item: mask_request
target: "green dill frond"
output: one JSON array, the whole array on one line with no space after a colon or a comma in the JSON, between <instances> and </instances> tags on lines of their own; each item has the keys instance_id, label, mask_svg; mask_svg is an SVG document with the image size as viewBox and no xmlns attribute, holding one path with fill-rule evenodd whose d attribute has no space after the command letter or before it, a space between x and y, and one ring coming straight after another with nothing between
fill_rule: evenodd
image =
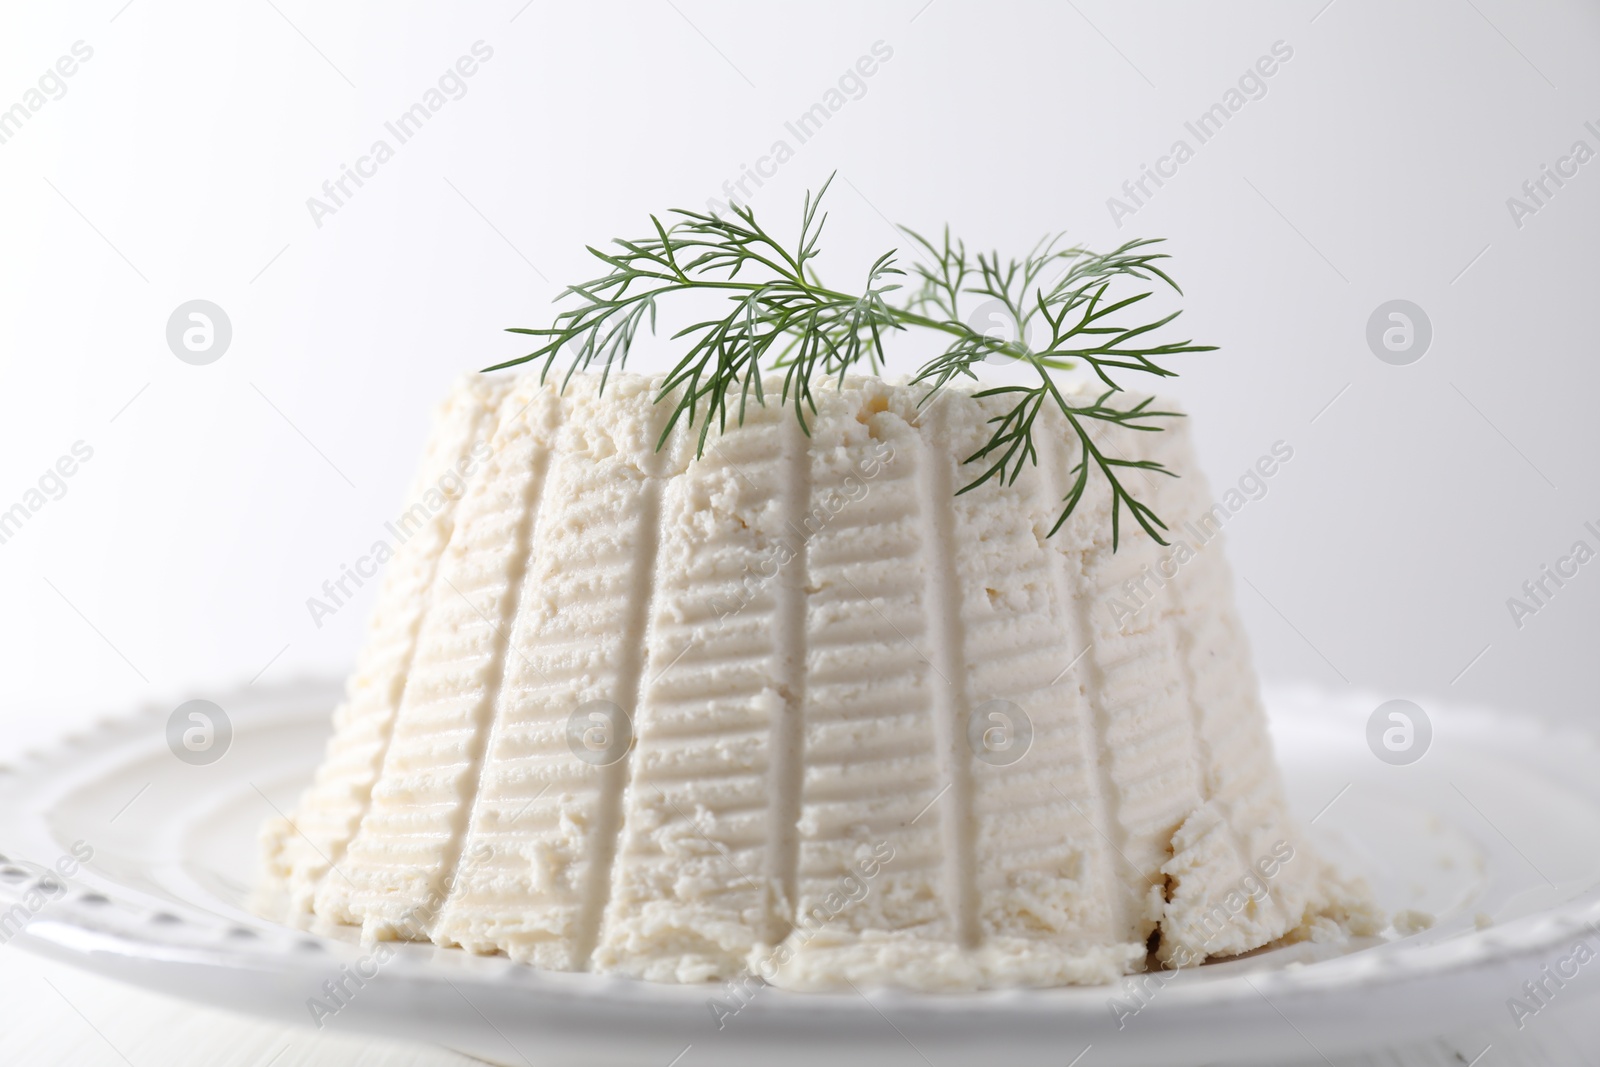
<instances>
[{"instance_id":1,"label":"green dill frond","mask_svg":"<svg viewBox=\"0 0 1600 1067\"><path fill-rule=\"evenodd\" d=\"M880 373L885 365L884 336L915 326L949 335L947 348L922 366L911 381L928 386L923 404L958 377L977 380L977 365L999 355L1031 365L1039 382L984 390L976 397L1008 397L1013 405L991 421L992 438L965 461L981 469L958 493L970 492L992 480L1009 485L1038 460L1036 430L1047 403L1062 412L1081 453L1052 535L1079 506L1096 471L1112 493L1113 548L1119 544L1123 509L1161 545L1166 524L1129 491L1120 474L1130 469L1172 474L1158 463L1106 456L1089 430L1096 423L1149 432L1172 413L1149 410L1149 399L1122 409L1111 404L1121 371L1171 378L1167 357L1215 349L1184 340L1155 342L1151 335L1175 321L1178 311L1141 323L1138 306L1162 286L1182 292L1160 264L1169 256L1150 250L1159 239L1135 239L1104 255L1047 236L1021 259L1004 259L997 253L971 253L945 229L937 244L906 228L928 260L902 271L892 249L874 261L859 292L844 292L823 286L814 263L827 217L820 208L831 180L804 201L797 238L786 244L764 228L747 205L733 206L730 217L677 209L671 226L652 215L650 236L588 251L605 266L599 276L567 288L557 300L570 302L547 328L510 330L540 339L534 351L488 370L542 361L541 381L565 352L568 363L563 380L600 364L602 390L612 367L623 368L642 327L654 332L659 301L688 290L724 294L727 314L688 325L672 336L687 342L687 351L667 375L656 400L674 403L658 447L682 424L696 434L697 455L704 453L711 432L743 421L749 403L766 404L761 378L766 369L785 372L780 402L791 407L805 432L817 410L813 391L852 372ZM1057 388L1054 373L1085 365L1105 387L1096 400L1075 402ZM981 331L962 318L973 303L1004 310L1017 340L1004 340Z\"/></svg>"}]
</instances>

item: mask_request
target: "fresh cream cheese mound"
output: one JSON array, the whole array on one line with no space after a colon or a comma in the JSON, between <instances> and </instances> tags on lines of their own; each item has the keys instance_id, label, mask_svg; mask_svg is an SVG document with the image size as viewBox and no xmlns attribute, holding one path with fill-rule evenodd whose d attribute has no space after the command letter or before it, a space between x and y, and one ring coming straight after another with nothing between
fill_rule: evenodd
<instances>
[{"instance_id":1,"label":"fresh cream cheese mound","mask_svg":"<svg viewBox=\"0 0 1600 1067\"><path fill-rule=\"evenodd\" d=\"M1283 940L1373 932L1378 923L1360 886L1343 882L1307 845L1288 815L1209 497L1181 418L1156 434L1112 430L1100 442L1109 455L1159 460L1182 477L1125 475L1174 532L1170 549L1157 545L1124 516L1121 548L1112 552L1110 502L1099 477L1066 525L1049 537L1079 458L1075 436L1047 407L1036 430L1039 460L1016 481L958 495L1004 401L954 389L919 407L925 389L864 377L818 389L808 435L778 397L781 379L693 458L698 426L663 433L673 405L653 403L660 378L576 376L564 392L532 375L465 379L443 404L407 509L399 515L382 593L324 761L293 818L265 828L268 865L295 913L362 927L366 938L428 940L547 967L689 983L757 975L780 987L811 990L874 983L934 991L1107 982L1150 965L1187 966Z\"/></svg>"}]
</instances>

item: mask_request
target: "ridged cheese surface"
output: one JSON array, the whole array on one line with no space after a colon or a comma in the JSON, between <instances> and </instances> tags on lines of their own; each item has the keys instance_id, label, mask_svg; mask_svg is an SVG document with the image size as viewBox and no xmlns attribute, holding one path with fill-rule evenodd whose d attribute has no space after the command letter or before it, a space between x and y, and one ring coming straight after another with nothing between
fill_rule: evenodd
<instances>
[{"instance_id":1,"label":"ridged cheese surface","mask_svg":"<svg viewBox=\"0 0 1600 1067\"><path fill-rule=\"evenodd\" d=\"M1036 431L1039 459L1016 480L957 495L1003 401L952 389L923 404L923 390L866 377L818 391L806 434L788 407L754 405L695 458L693 436L677 427L658 450L670 406L654 403L660 380L623 374L606 383L578 375L564 392L531 376L465 381L442 405L368 636L322 767L294 816L265 830L269 866L295 911L362 927L368 937L431 940L548 967L688 983L755 975L782 987L823 990L861 982L947 990L1105 982L1148 965L1183 966L1340 926L1365 931L1373 921L1363 895L1309 851L1288 818L1208 493L1180 418L1158 433L1109 432L1098 444L1107 455L1160 461L1182 477L1126 475L1173 532L1163 549L1123 516L1123 543L1112 552L1110 503L1098 481L1072 518L1049 537L1080 456L1074 434L1047 410Z\"/></svg>"}]
</instances>

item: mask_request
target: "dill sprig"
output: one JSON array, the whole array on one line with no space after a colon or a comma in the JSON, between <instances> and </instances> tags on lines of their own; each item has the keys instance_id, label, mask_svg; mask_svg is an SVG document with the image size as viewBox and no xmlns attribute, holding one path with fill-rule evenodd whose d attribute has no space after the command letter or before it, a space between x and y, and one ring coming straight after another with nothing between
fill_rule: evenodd
<instances>
[{"instance_id":1,"label":"dill sprig","mask_svg":"<svg viewBox=\"0 0 1600 1067\"><path fill-rule=\"evenodd\" d=\"M1053 535L1082 502L1094 470L1104 478L1112 495L1113 548L1119 545L1122 509L1163 546L1164 522L1130 491L1120 474L1130 470L1173 474L1158 462L1109 455L1092 430L1096 424L1159 432L1154 420L1175 414L1151 410L1147 399L1123 408L1111 404L1122 371L1174 377L1158 359L1215 348L1183 341L1156 343L1150 335L1177 319L1177 311L1144 323L1132 312L1161 285L1182 291L1159 264L1169 256L1148 250L1160 241L1140 238L1102 255L1048 237L1020 260L969 251L947 231L938 245L907 229L930 262L913 264L914 285L889 250L871 265L859 293L825 287L813 264L827 216L819 211L828 182L814 195L806 194L798 239L787 245L762 228L749 206L734 206L730 217L677 209L670 227L652 214L652 235L589 251L606 266L599 276L567 288L557 300L572 299L547 328L510 330L542 339L536 350L487 370L543 360L542 381L565 351L569 362L562 384L599 363L603 386L613 366L623 367L642 326L655 332L658 303L669 294L694 290L725 294L727 314L687 325L672 336L689 339L688 349L664 380L657 399L675 404L657 447L682 423L698 428L697 455L704 453L712 427L725 431L730 414L741 423L751 399L764 405L763 370L784 370L781 402L791 406L808 435L816 388L859 367L876 374L885 366L884 336L914 326L950 335L948 348L918 369L912 383L927 385L923 406L959 376L977 381L977 365L997 358L1026 363L1036 372L1037 384L987 388L974 396L1008 398L1010 409L990 420L992 438L964 461L982 469L958 494L972 491L992 480L1011 485L1037 457L1036 422L1047 403L1061 412L1081 448ZM1105 389L1092 402L1061 392L1054 374L1081 365L1094 372ZM1010 340L977 328L962 317L973 299L1008 319ZM1147 283L1130 295L1111 296L1116 283Z\"/></svg>"}]
</instances>

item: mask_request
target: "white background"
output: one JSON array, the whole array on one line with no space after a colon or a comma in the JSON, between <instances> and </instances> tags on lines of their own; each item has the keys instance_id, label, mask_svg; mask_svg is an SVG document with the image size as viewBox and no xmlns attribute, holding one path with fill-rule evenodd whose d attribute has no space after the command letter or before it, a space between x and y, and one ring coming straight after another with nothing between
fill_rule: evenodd
<instances>
[{"instance_id":1,"label":"white background","mask_svg":"<svg viewBox=\"0 0 1600 1067\"><path fill-rule=\"evenodd\" d=\"M802 195L836 171L823 270L842 287L896 243L889 219L1017 254L1054 229L1101 249L1131 236L1166 236L1185 295L1180 334L1222 347L1178 361L1178 382L1217 495L1280 439L1295 457L1227 528L1241 605L1264 675L1572 721L1593 716L1600 562L1589 565L1519 631L1505 601L1600 521L1594 418L1600 160L1589 163L1519 228L1506 201L1581 138L1600 151L1600 8L1593 3L1436 0L1144 5L960 2L762 4L681 0L599 5L505 2L456 5L118 0L62 5L6 1L0 26L0 110L16 103L79 40L94 54L0 151L0 510L12 505L80 439L95 455L0 551L0 737L10 752L141 701L169 705L259 679L346 670L373 590L317 628L305 600L368 547L400 503L434 402L455 376L522 352L502 327L543 325L560 286L593 274L583 246L644 232L648 212L704 204L758 157L879 40L894 54L751 200L761 218L789 233ZM1120 229L1106 203L1161 154L1279 40L1294 51L1253 99ZM315 224L305 202L358 157L479 40L494 57L336 213ZM1416 301L1433 321L1433 347L1411 367L1380 363L1364 340L1368 315L1394 297ZM164 339L172 309L196 297L222 305L234 326L231 349L210 367L180 363Z\"/></svg>"}]
</instances>

